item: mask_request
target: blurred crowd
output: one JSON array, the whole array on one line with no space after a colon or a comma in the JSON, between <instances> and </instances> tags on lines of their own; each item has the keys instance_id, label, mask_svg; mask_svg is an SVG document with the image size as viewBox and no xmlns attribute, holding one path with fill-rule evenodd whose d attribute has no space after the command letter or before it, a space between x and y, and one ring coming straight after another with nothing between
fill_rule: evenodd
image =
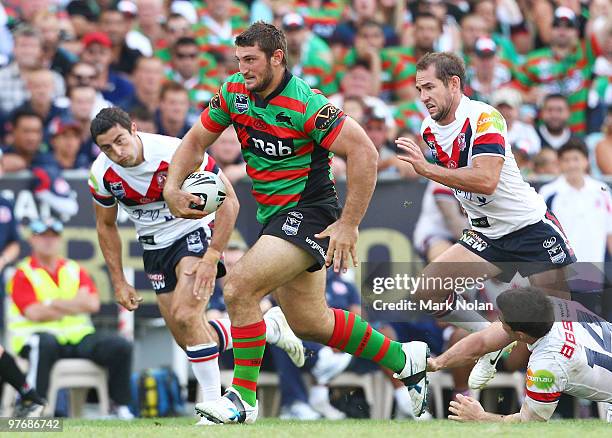
<instances>
[{"instance_id":1,"label":"blurred crowd","mask_svg":"<svg viewBox=\"0 0 612 438\"><path fill-rule=\"evenodd\" d=\"M414 88L416 60L429 51L451 50L462 55L468 70L466 95L493 104L507 119L511 145L524 175L559 174L556 151L571 139L578 138L588 146L592 171L596 176L612 174L612 120L607 113L612 94L609 78L612 73L612 6L610 0L422 0L405 2L394 0L234 0L174 1L162 0L4 0L0 6L0 143L2 147L0 170L5 173L44 168L51 182L64 169L87 169L99 152L89 135L89 121L103 107L117 105L128 111L141 131L182 137L227 76L237 70L232 47L233 37L257 19L274 23L287 33L289 68L363 125L380 152L379 171L383 177L415 178L413 169L395 158L393 139L400 135L419 138L420 123L427 113ZM212 148L212 154L235 182L246 175L235 132L230 128ZM337 179L345 175L345 163L337 157L333 164Z\"/></svg>"},{"instance_id":2,"label":"blurred crowd","mask_svg":"<svg viewBox=\"0 0 612 438\"><path fill-rule=\"evenodd\" d=\"M420 124L427 113L415 90L416 60L429 51L452 51L461 54L467 66L466 95L495 106L507 120L509 141L520 169L526 177L555 176L577 190L570 192L560 185L546 187L545 194L553 211L563 196L572 196L571 205L586 199L580 191L587 181L593 203L604 206L600 215L588 215L594 226L577 228L590 230L592 240L585 241L585 254L597 240L597 261L612 248L611 198L600 199L604 190L586 177L612 175L612 86L612 0L260 0L98 0L3 0L0 4L0 175L28 170L33 174L33 192L63 212L77 209L61 171L88 168L99 152L88 131L91 119L104 107L119 106L129 113L140 131L183 137L228 75L237 71L232 38L258 19L273 23L285 31L288 44L288 64L291 72L328 96L329 100L360 123L379 151L379 177L413 179L417 177L411 166L397 159L393 140L400 135L420 139ZM309 369L316 388L307 394L303 384L282 385L284 418L341 418L344 414L329 406L329 380L338 373L361 366L335 351L313 347ZM429 186L431 210L423 209L423 221L431 224L434 213L448 234L436 239L418 228L414 242L424 259L431 259L463 229L465 219L444 188ZM380 328L393 338L426 340L439 352L465 334L427 321ZM247 175L236 133L230 126L208 151L234 183ZM327 299L341 308L359 308L359 295L352 282L329 273ZM0 259L0 269L18 258L17 232L6 232ZM272 352L284 381L294 381L296 372L278 350ZM0 204L0 222L16 229L10 204ZM457 393L467 390L467 369L454 376ZM570 208L562 222L582 224L586 219ZM333 170L336 178L344 178L347 164L334 157ZM210 311L225 312L219 290ZM406 406L405 393L397 386L395 397L398 406ZM241 247L230 249L226 261L245 250ZM120 393L118 404L127 403ZM598 210L585 207L581 212Z\"/></svg>"}]
</instances>

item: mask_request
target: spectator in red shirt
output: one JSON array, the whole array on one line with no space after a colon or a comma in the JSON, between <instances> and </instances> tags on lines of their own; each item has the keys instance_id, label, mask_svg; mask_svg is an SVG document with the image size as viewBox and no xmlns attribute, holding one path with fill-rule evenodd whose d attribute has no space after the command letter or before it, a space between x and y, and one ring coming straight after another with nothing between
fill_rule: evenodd
<instances>
[{"instance_id":1,"label":"spectator in red shirt","mask_svg":"<svg viewBox=\"0 0 612 438\"><path fill-rule=\"evenodd\" d=\"M89 316L99 311L100 303L96 288L88 273L74 261L59 256L62 243L61 234L64 228L60 221L51 219L45 222L36 220L30 224L32 256L25 259L17 266L17 270L8 287L12 300L8 328L11 333L12 348L21 356L29 359L31 368L29 374L36 377L36 388L42 396L46 396L51 371L56 360L67 358L78 358L89 359L108 370L110 398L117 404L117 416L124 419L133 418L127 406L130 401L130 379L132 355L132 345L125 339L113 334L97 334Z\"/></svg>"}]
</instances>

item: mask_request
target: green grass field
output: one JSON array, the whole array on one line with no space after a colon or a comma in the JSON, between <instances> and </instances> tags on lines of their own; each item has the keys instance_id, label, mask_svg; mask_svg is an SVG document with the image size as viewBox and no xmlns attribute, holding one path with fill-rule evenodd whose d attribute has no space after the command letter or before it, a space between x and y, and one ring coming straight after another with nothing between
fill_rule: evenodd
<instances>
[{"instance_id":1,"label":"green grass field","mask_svg":"<svg viewBox=\"0 0 612 438\"><path fill-rule=\"evenodd\" d=\"M200 427L194 428L195 418L137 420L130 422L111 420L65 420L62 436L78 437L113 438L133 437L146 438L169 437L182 438L194 436L217 437L274 438L278 437L297 438L301 437L316 438L332 437L337 438L348 437L405 438L424 437L431 438L436 437L453 438L470 436L475 438L495 436L507 436L518 437L533 436L542 437L546 436L563 437L612 437L612 425L596 420L584 420L554 421L542 424L501 425L497 424L459 424L445 420L423 422L399 421L350 420L335 422L324 421L308 422L283 421L276 419L262 419L254 425L243 425ZM32 433L12 433L2 435L14 437L18 436L31 437Z\"/></svg>"}]
</instances>

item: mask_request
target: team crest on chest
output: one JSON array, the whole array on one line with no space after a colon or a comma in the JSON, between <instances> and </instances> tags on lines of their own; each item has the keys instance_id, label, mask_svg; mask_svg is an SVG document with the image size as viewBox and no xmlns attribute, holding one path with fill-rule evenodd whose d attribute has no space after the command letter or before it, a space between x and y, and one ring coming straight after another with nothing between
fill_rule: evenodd
<instances>
[{"instance_id":1,"label":"team crest on chest","mask_svg":"<svg viewBox=\"0 0 612 438\"><path fill-rule=\"evenodd\" d=\"M123 198L126 196L126 192L121 181L117 181L119 182L110 182L109 184L109 188L114 197L118 198L119 199Z\"/></svg>"},{"instance_id":2,"label":"team crest on chest","mask_svg":"<svg viewBox=\"0 0 612 438\"><path fill-rule=\"evenodd\" d=\"M165 171L161 171L156 174L156 180L159 188L162 189L163 189L167 178L167 172Z\"/></svg>"},{"instance_id":3,"label":"team crest on chest","mask_svg":"<svg viewBox=\"0 0 612 438\"><path fill-rule=\"evenodd\" d=\"M243 94L237 94L235 98L235 106L236 110L240 113L244 113L248 111L249 107L249 99L247 95Z\"/></svg>"},{"instance_id":4,"label":"team crest on chest","mask_svg":"<svg viewBox=\"0 0 612 438\"><path fill-rule=\"evenodd\" d=\"M457 141L459 148L460 151L464 151L466 147L466 136L463 132L459 134L457 138Z\"/></svg>"}]
</instances>

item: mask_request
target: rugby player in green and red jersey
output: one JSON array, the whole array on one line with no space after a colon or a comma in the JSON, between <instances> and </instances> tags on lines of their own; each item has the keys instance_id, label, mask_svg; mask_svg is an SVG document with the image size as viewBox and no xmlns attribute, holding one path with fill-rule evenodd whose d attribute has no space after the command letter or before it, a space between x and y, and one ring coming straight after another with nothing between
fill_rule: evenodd
<instances>
[{"instance_id":1,"label":"rugby player in green and red jersey","mask_svg":"<svg viewBox=\"0 0 612 438\"><path fill-rule=\"evenodd\" d=\"M257 219L263 226L258 240L236 265L224 284L224 297L232 324L235 364L233 385L218 401L201 403L196 406L197 413L216 423L254 422L257 416L256 387L265 341L265 324L257 303L272 290L290 325L299 337L319 342L376 362L392 370L404 381L413 397L415 414L421 415L428 392L424 375L428 348L421 342L400 344L385 337L355 314L327 307L325 296L326 266L333 265L336 272L348 269L350 260L357 265L356 248L359 224L368 206L376 181L377 151L362 128L286 68L286 39L282 32L270 24L257 21L235 39L240 72L228 78L201 117L184 138L171 163L163 196L175 216L198 219L204 215L189 206L199 198L180 190L182 182L199 163L206 149L230 123L235 126L253 186L252 193L258 205ZM342 213L329 164L334 152L347 160L347 195Z\"/></svg>"}]
</instances>

